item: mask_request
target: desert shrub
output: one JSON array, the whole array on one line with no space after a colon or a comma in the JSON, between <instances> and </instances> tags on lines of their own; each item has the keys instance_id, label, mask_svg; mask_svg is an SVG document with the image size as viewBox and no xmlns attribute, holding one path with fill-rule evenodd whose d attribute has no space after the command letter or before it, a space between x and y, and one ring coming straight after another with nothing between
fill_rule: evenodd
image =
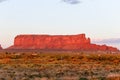
<instances>
[{"instance_id":1,"label":"desert shrub","mask_svg":"<svg viewBox=\"0 0 120 80\"><path fill-rule=\"evenodd\" d=\"M82 74L84 76L89 76L90 75L89 71L85 70Z\"/></svg>"},{"instance_id":2,"label":"desert shrub","mask_svg":"<svg viewBox=\"0 0 120 80\"><path fill-rule=\"evenodd\" d=\"M36 75L38 74L34 75L36 74L32 75L28 75L29 78L33 78L37 77L41 78L42 76L40 74Z\"/></svg>"},{"instance_id":3,"label":"desert shrub","mask_svg":"<svg viewBox=\"0 0 120 80\"><path fill-rule=\"evenodd\" d=\"M9 52L5 52L5 54L9 54Z\"/></svg>"},{"instance_id":4,"label":"desert shrub","mask_svg":"<svg viewBox=\"0 0 120 80\"><path fill-rule=\"evenodd\" d=\"M64 55L60 57L63 59L61 60L68 59L69 59L70 56L68 55Z\"/></svg>"},{"instance_id":5,"label":"desert shrub","mask_svg":"<svg viewBox=\"0 0 120 80\"><path fill-rule=\"evenodd\" d=\"M78 58L76 59L83 59L85 57L81 55L80 55L76 57Z\"/></svg>"},{"instance_id":6,"label":"desert shrub","mask_svg":"<svg viewBox=\"0 0 120 80\"><path fill-rule=\"evenodd\" d=\"M0 78L0 80L7 80L4 78Z\"/></svg>"},{"instance_id":7,"label":"desert shrub","mask_svg":"<svg viewBox=\"0 0 120 80\"><path fill-rule=\"evenodd\" d=\"M94 55L88 55L90 56L85 56L87 59L92 60L98 60L99 59L98 56Z\"/></svg>"},{"instance_id":8,"label":"desert shrub","mask_svg":"<svg viewBox=\"0 0 120 80\"><path fill-rule=\"evenodd\" d=\"M98 80L106 80L106 77L99 77Z\"/></svg>"},{"instance_id":9,"label":"desert shrub","mask_svg":"<svg viewBox=\"0 0 120 80\"><path fill-rule=\"evenodd\" d=\"M61 60L63 58L60 56L56 56L56 58L55 56L56 60Z\"/></svg>"},{"instance_id":10,"label":"desert shrub","mask_svg":"<svg viewBox=\"0 0 120 80\"><path fill-rule=\"evenodd\" d=\"M111 78L107 78L106 80L120 80L120 77L109 77Z\"/></svg>"},{"instance_id":11,"label":"desert shrub","mask_svg":"<svg viewBox=\"0 0 120 80\"><path fill-rule=\"evenodd\" d=\"M56 77L60 77L64 75L64 73L62 72L58 72L60 73L56 73Z\"/></svg>"},{"instance_id":12,"label":"desert shrub","mask_svg":"<svg viewBox=\"0 0 120 80\"><path fill-rule=\"evenodd\" d=\"M92 54L88 56L85 56L89 59L99 61L112 61L118 58L115 58L117 57L109 54L108 54Z\"/></svg>"},{"instance_id":13,"label":"desert shrub","mask_svg":"<svg viewBox=\"0 0 120 80\"><path fill-rule=\"evenodd\" d=\"M86 78L81 78L78 80L89 80Z\"/></svg>"},{"instance_id":14,"label":"desert shrub","mask_svg":"<svg viewBox=\"0 0 120 80\"><path fill-rule=\"evenodd\" d=\"M69 56L67 55L57 55L55 56L56 60L64 60L69 58Z\"/></svg>"},{"instance_id":15,"label":"desert shrub","mask_svg":"<svg viewBox=\"0 0 120 80\"><path fill-rule=\"evenodd\" d=\"M21 58L21 55L12 55L8 57L11 59L17 59Z\"/></svg>"}]
</instances>

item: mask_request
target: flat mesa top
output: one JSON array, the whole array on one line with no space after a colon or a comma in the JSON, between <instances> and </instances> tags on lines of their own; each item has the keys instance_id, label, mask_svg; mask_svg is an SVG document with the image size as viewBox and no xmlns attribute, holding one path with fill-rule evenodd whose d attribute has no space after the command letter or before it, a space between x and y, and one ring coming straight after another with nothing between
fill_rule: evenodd
<instances>
[{"instance_id":1,"label":"flat mesa top","mask_svg":"<svg viewBox=\"0 0 120 80\"><path fill-rule=\"evenodd\" d=\"M85 34L81 34L71 35L54 35L42 34L22 34L20 35L15 36L18 37L31 37L29 36L34 37L38 37L36 36L40 37L44 36L49 37L63 37L61 36L66 37L64 36L72 37L76 37L74 36L80 37L78 36L83 37L85 37Z\"/></svg>"},{"instance_id":2,"label":"flat mesa top","mask_svg":"<svg viewBox=\"0 0 120 80\"><path fill-rule=\"evenodd\" d=\"M79 34L71 35L54 35L42 34L21 34L17 36L76 36L85 35L84 32L83 34Z\"/></svg>"}]
</instances>

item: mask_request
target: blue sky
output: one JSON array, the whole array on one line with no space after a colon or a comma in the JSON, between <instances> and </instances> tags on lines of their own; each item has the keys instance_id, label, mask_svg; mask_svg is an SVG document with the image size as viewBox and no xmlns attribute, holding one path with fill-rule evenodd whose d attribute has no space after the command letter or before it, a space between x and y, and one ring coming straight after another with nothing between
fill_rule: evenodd
<instances>
[{"instance_id":1,"label":"blue sky","mask_svg":"<svg viewBox=\"0 0 120 80\"><path fill-rule=\"evenodd\" d=\"M61 0L6 0L8 1L1 2L0 5L0 43L1 43L3 47L7 47L13 44L14 37L19 34L65 34L78 34L85 33L88 38L89 36L92 40L103 39L116 38L120 38L119 36L120 32L120 4L119 6L120 0L80 0L80 3L78 4L71 4L64 2Z\"/></svg>"}]
</instances>

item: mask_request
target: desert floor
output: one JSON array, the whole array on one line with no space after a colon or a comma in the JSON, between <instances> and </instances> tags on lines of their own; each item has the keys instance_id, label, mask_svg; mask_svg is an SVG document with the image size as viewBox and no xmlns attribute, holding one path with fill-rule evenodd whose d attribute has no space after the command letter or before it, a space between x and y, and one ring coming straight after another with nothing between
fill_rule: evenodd
<instances>
[{"instance_id":1,"label":"desert floor","mask_svg":"<svg viewBox=\"0 0 120 80\"><path fill-rule=\"evenodd\" d=\"M27 50L29 51L0 51L0 80L120 80L120 54L119 52L115 52L91 51L31 51Z\"/></svg>"}]
</instances>

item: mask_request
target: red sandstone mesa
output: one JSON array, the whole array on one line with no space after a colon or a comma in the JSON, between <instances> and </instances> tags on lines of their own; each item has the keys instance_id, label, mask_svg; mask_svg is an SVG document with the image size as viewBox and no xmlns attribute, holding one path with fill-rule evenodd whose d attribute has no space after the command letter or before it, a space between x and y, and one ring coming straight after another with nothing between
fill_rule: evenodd
<instances>
[{"instance_id":1,"label":"red sandstone mesa","mask_svg":"<svg viewBox=\"0 0 120 80\"><path fill-rule=\"evenodd\" d=\"M81 34L77 35L20 35L16 36L14 41L14 45L8 48L9 49L43 49L48 50L46 49L50 50L48 49L53 50L98 50L107 51L105 50L112 51L118 51L118 49L116 48L104 45L100 45L92 44L91 45L90 38L86 38L85 35L86 34Z\"/></svg>"},{"instance_id":2,"label":"red sandstone mesa","mask_svg":"<svg viewBox=\"0 0 120 80\"><path fill-rule=\"evenodd\" d=\"M2 48L0 44L0 46L0 51Z\"/></svg>"}]
</instances>

